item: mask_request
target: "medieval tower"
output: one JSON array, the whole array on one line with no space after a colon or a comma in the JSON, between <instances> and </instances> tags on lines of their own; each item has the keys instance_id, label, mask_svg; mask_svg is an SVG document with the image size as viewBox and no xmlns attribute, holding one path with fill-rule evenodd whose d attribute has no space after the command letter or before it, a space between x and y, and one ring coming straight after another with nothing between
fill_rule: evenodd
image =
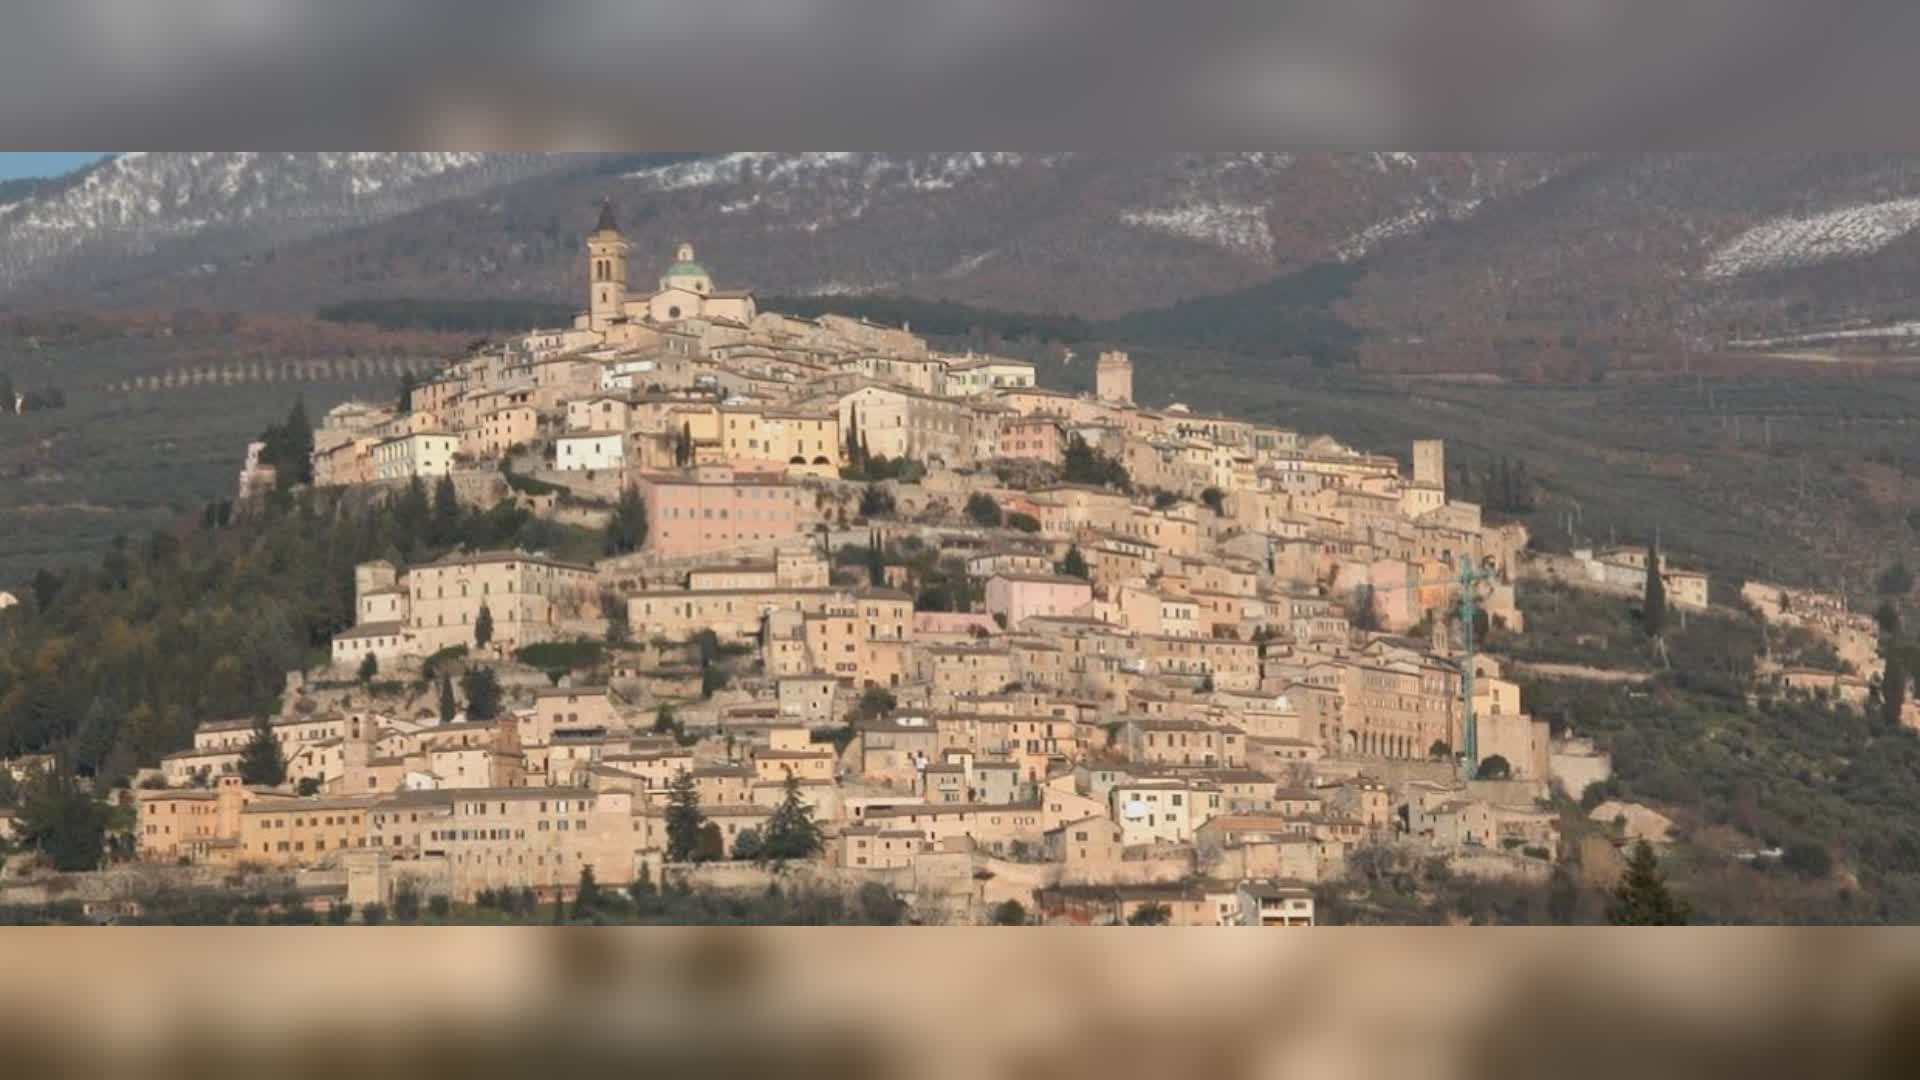
<instances>
[{"instance_id":1,"label":"medieval tower","mask_svg":"<svg viewBox=\"0 0 1920 1080\"><path fill-rule=\"evenodd\" d=\"M609 202L603 202L596 228L587 239L589 270L589 328L603 331L610 325L624 318L628 275L628 245L618 228Z\"/></svg>"}]
</instances>

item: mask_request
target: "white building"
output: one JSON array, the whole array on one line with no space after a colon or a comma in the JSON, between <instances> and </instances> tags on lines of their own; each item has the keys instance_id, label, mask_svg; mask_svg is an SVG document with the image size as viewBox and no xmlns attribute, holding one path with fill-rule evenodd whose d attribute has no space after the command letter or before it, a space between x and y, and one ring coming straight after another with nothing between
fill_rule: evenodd
<instances>
[{"instance_id":1,"label":"white building","mask_svg":"<svg viewBox=\"0 0 1920 1080\"><path fill-rule=\"evenodd\" d=\"M415 476L434 477L449 474L459 444L458 436L442 432L421 432L389 439L373 447L374 479L379 480L407 479Z\"/></svg>"},{"instance_id":2,"label":"white building","mask_svg":"<svg viewBox=\"0 0 1920 1080\"><path fill-rule=\"evenodd\" d=\"M555 444L555 468L564 471L595 471L621 468L624 462L624 433L618 432L591 431L570 433L557 438Z\"/></svg>"}]
</instances>

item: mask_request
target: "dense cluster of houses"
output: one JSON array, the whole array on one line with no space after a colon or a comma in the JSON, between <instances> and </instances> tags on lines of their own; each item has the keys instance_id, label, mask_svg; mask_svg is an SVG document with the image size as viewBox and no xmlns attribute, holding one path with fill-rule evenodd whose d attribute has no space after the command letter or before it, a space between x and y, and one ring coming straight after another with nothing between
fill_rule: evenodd
<instances>
[{"instance_id":1,"label":"dense cluster of houses","mask_svg":"<svg viewBox=\"0 0 1920 1080\"><path fill-rule=\"evenodd\" d=\"M464 498L523 498L554 514L638 490L650 524L641 550L587 566L520 551L465 553L410 568L372 562L356 572L356 625L334 639L335 683L294 694L273 727L291 766L287 785L269 791L238 781L246 724L208 723L140 797L141 849L155 859L416 872L460 897L508 884L565 891L586 865L613 883L662 866L667 787L684 772L729 843L760 827L793 782L827 830L821 870L973 909L1008 898L1058 920L1110 921L1159 904L1178 922L1311 923L1311 885L1336 879L1359 846L1408 845L1489 875L1543 878L1558 848L1552 815L1538 807L1562 757L1493 658L1462 653L1454 620L1462 563L1479 573L1478 605L1502 625L1520 627L1511 581L1528 535L1448 496L1444 446L1417 442L1410 465L1288 430L1134 402L1131 359L1102 354L1090 396L1040 388L1027 361L939 352L909 331L831 315L809 320L759 310L750 292L717 289L686 246L645 297L628 292L627 248L609 211L587 241L588 308L570 328L534 332L449 364L400 407L352 403L333 410L315 436L316 484L381 486L451 475ZM484 724L376 704L345 677L367 656L400 673L459 645L508 676L509 709ZM553 687L510 659L525 644L602 637L617 602L628 641L599 672ZM842 468L879 457L915 462L912 482L886 481L892 512L863 521ZM1083 447L1126 468L1132 489L1059 481L1058 466ZM690 641L705 633L743 657L714 687ZM854 543L887 547L878 575L834 553ZM965 579L931 602L915 565ZM560 501L500 481L511 473L574 496ZM1478 754L1463 761L1470 700ZM962 513L982 493L998 513Z\"/></svg>"}]
</instances>

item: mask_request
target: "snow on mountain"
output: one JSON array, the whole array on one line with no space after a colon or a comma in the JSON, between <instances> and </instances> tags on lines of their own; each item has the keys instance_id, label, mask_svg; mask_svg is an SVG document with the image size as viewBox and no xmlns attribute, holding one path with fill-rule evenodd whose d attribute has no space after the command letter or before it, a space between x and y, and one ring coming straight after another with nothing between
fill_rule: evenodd
<instances>
[{"instance_id":1,"label":"snow on mountain","mask_svg":"<svg viewBox=\"0 0 1920 1080\"><path fill-rule=\"evenodd\" d=\"M418 207L433 199L470 193L550 167L536 156L465 153L201 153L125 153L0 210L0 290L20 285L73 260L96 255L106 262L153 254L196 241L252 246L380 220ZM74 271L85 277L102 268L95 266Z\"/></svg>"},{"instance_id":2,"label":"snow on mountain","mask_svg":"<svg viewBox=\"0 0 1920 1080\"><path fill-rule=\"evenodd\" d=\"M1235 202L1196 203L1172 207L1122 212L1119 219L1126 224L1196 240L1251 256L1263 262L1271 260L1273 253L1273 237L1267 223L1267 207L1260 205Z\"/></svg>"},{"instance_id":3,"label":"snow on mountain","mask_svg":"<svg viewBox=\"0 0 1920 1080\"><path fill-rule=\"evenodd\" d=\"M1920 225L1920 198L1907 198L1845 207L1805 217L1781 217L1755 225L1721 246L1709 257L1704 272L1708 278L1729 278L1757 271L1783 269L1872 254Z\"/></svg>"},{"instance_id":4,"label":"snow on mountain","mask_svg":"<svg viewBox=\"0 0 1920 1080\"><path fill-rule=\"evenodd\" d=\"M869 184L896 184L922 191L950 190L974 174L990 168L1016 166L1032 155L999 152L899 153L826 152L787 153L777 152L735 152L716 157L630 173L628 178L640 180L660 190L679 190L744 184L771 185L811 182L828 173ZM1039 155L1044 158L1064 155Z\"/></svg>"}]
</instances>

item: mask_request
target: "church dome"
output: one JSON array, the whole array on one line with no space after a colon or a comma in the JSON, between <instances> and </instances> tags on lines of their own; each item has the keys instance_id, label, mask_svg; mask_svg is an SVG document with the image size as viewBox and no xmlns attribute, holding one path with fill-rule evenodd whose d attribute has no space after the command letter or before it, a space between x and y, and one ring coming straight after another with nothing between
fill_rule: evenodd
<instances>
[{"instance_id":1,"label":"church dome","mask_svg":"<svg viewBox=\"0 0 1920 1080\"><path fill-rule=\"evenodd\" d=\"M710 280L707 270L695 259L693 245L684 243L677 248L675 261L667 268L662 281L669 282L679 281L688 283L699 282L704 288L704 283Z\"/></svg>"}]
</instances>

